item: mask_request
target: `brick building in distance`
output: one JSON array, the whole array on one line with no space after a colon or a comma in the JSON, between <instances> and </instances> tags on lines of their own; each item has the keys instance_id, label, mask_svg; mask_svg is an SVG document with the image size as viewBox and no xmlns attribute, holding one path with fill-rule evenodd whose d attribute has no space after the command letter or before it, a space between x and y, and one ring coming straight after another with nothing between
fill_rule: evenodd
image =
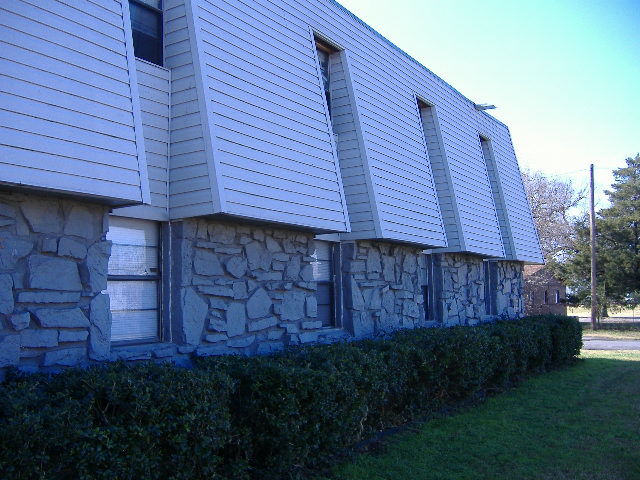
<instances>
[{"instance_id":1,"label":"brick building in distance","mask_svg":"<svg viewBox=\"0 0 640 480\"><path fill-rule=\"evenodd\" d=\"M559 281L544 265L525 265L524 270L524 279L525 311L527 315L548 314L567 315L566 294L566 286Z\"/></svg>"}]
</instances>

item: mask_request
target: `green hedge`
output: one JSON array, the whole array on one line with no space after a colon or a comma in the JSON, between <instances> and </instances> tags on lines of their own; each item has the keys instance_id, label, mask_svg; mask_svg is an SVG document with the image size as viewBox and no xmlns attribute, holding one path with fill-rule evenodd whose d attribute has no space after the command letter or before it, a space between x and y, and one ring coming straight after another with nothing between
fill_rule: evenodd
<instances>
[{"instance_id":1,"label":"green hedge","mask_svg":"<svg viewBox=\"0 0 640 480\"><path fill-rule=\"evenodd\" d=\"M575 317L546 316L467 327L404 330L382 339L304 347L265 357L213 357L198 359L192 369L149 363L130 365L120 363L66 371L57 375L9 376L0 388L0 478L113 479L204 479L295 478L328 462L336 454L379 431L461 402L474 401L489 392L502 390L522 380L529 373L542 372L574 362L582 345L581 329Z\"/></svg>"}]
</instances>

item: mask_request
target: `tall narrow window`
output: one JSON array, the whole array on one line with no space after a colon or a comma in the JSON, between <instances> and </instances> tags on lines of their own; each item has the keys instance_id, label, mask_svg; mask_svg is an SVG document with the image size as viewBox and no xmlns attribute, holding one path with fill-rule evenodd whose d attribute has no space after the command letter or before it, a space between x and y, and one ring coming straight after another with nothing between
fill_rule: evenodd
<instances>
[{"instance_id":1,"label":"tall narrow window","mask_svg":"<svg viewBox=\"0 0 640 480\"><path fill-rule=\"evenodd\" d=\"M316 47L316 51L320 68L321 79L326 101L327 107L331 115L331 67L330 58L337 50L326 43L318 39L315 42Z\"/></svg>"},{"instance_id":2,"label":"tall narrow window","mask_svg":"<svg viewBox=\"0 0 640 480\"><path fill-rule=\"evenodd\" d=\"M162 18L162 0L129 0L129 5L132 29L134 50L135 56L158 65L163 65Z\"/></svg>"},{"instance_id":3,"label":"tall narrow window","mask_svg":"<svg viewBox=\"0 0 640 480\"><path fill-rule=\"evenodd\" d=\"M113 322L111 333L113 342L132 341L154 341L160 338L159 320L160 255L159 228L157 222L112 216L109 221L109 231L106 238L112 241L112 250L108 265L108 283L107 290L109 295Z\"/></svg>"},{"instance_id":4,"label":"tall narrow window","mask_svg":"<svg viewBox=\"0 0 640 480\"><path fill-rule=\"evenodd\" d=\"M548 304L549 302L548 296L548 292L546 289L544 292L544 304Z\"/></svg>"},{"instance_id":5,"label":"tall narrow window","mask_svg":"<svg viewBox=\"0 0 640 480\"><path fill-rule=\"evenodd\" d=\"M318 320L321 320L323 326L335 326L333 288L334 290L332 261L333 243L325 241L314 240L313 247L312 262L314 279L317 283Z\"/></svg>"},{"instance_id":6,"label":"tall narrow window","mask_svg":"<svg viewBox=\"0 0 640 480\"><path fill-rule=\"evenodd\" d=\"M434 260L433 255L428 254L423 258L425 259L424 282L422 289L424 301L424 305L425 321L432 321L436 320L435 305L435 297Z\"/></svg>"},{"instance_id":7,"label":"tall narrow window","mask_svg":"<svg viewBox=\"0 0 640 480\"><path fill-rule=\"evenodd\" d=\"M561 291L557 290L555 292L555 303L558 304L561 302L560 292Z\"/></svg>"},{"instance_id":8,"label":"tall narrow window","mask_svg":"<svg viewBox=\"0 0 640 480\"><path fill-rule=\"evenodd\" d=\"M495 286L496 280L493 271L495 268L491 261L483 261L484 279L485 307L485 311L487 315L497 315L496 296Z\"/></svg>"}]
</instances>

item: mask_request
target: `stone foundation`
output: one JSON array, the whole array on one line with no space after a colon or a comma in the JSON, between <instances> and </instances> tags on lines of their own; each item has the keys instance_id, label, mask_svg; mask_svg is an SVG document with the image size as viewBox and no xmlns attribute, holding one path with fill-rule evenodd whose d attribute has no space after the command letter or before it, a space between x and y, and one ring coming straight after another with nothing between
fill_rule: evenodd
<instances>
[{"instance_id":1,"label":"stone foundation","mask_svg":"<svg viewBox=\"0 0 640 480\"><path fill-rule=\"evenodd\" d=\"M473 325L489 318L485 301L485 282L482 258L474 255L456 254L434 254L433 258L434 282L434 296L437 320L445 325Z\"/></svg>"},{"instance_id":2,"label":"stone foundation","mask_svg":"<svg viewBox=\"0 0 640 480\"><path fill-rule=\"evenodd\" d=\"M323 328L317 318L316 283L313 279L311 248L312 234L287 230L201 220L189 220L173 226L172 239L174 263L173 280L173 319L182 319L173 325L174 338L181 345L180 352L206 355L239 352L251 354L267 353L291 345L320 341L329 341L346 337L346 332L333 328Z\"/></svg>"},{"instance_id":3,"label":"stone foundation","mask_svg":"<svg viewBox=\"0 0 640 480\"><path fill-rule=\"evenodd\" d=\"M109 357L110 317L108 297L100 292L106 288L108 259L110 254L110 243L104 240L107 227L107 207L73 201L38 197L15 193L0 193L0 367L17 366L29 371L43 368L75 365L90 360L104 360Z\"/></svg>"},{"instance_id":4,"label":"stone foundation","mask_svg":"<svg viewBox=\"0 0 640 480\"><path fill-rule=\"evenodd\" d=\"M432 325L468 325L502 316L522 316L522 263L501 261L484 262L479 256L460 254L423 254L420 248L381 241L353 241L337 244L334 266L336 316L334 326L326 327L318 317L317 285L313 275L313 233L208 219L191 219L167 225L164 249L162 342L133 345L112 345L109 300L107 294L107 266L112 244L104 239L108 228L108 207L70 200L0 192L0 373L12 365L30 372L110 360L166 359L185 363L193 356L233 353L263 354L310 342L325 342L382 335L398 329ZM428 291L430 308L424 295Z\"/></svg>"},{"instance_id":5,"label":"stone foundation","mask_svg":"<svg viewBox=\"0 0 640 480\"><path fill-rule=\"evenodd\" d=\"M356 338L391 332L400 328L414 328L425 324L424 298L422 294L422 270L421 265L423 261L422 249L385 242L368 241L342 243L341 248L342 281L344 292L344 325Z\"/></svg>"},{"instance_id":6,"label":"stone foundation","mask_svg":"<svg viewBox=\"0 0 640 480\"><path fill-rule=\"evenodd\" d=\"M433 268L434 296L437 320L445 325L471 325L501 317L516 318L523 316L523 262L516 262L493 260L486 262L480 257L467 254L432 254Z\"/></svg>"},{"instance_id":7,"label":"stone foundation","mask_svg":"<svg viewBox=\"0 0 640 480\"><path fill-rule=\"evenodd\" d=\"M513 318L518 318L524 316L525 308L524 283L524 266L522 262L504 261L490 262L495 265L496 275L496 286L495 291L496 295L495 299L497 308L497 314L502 317Z\"/></svg>"}]
</instances>

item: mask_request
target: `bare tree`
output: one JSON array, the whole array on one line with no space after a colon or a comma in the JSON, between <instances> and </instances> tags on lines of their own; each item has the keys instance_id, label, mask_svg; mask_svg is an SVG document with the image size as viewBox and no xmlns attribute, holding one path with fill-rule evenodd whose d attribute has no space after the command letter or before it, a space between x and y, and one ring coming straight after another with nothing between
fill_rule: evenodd
<instances>
[{"instance_id":1,"label":"bare tree","mask_svg":"<svg viewBox=\"0 0 640 480\"><path fill-rule=\"evenodd\" d=\"M557 260L565 252L572 247L575 236L571 210L578 206L586 197L586 189L576 190L570 179L563 180L545 175L543 172L526 169L521 172L525 189L538 233L544 258L546 262Z\"/></svg>"}]
</instances>

